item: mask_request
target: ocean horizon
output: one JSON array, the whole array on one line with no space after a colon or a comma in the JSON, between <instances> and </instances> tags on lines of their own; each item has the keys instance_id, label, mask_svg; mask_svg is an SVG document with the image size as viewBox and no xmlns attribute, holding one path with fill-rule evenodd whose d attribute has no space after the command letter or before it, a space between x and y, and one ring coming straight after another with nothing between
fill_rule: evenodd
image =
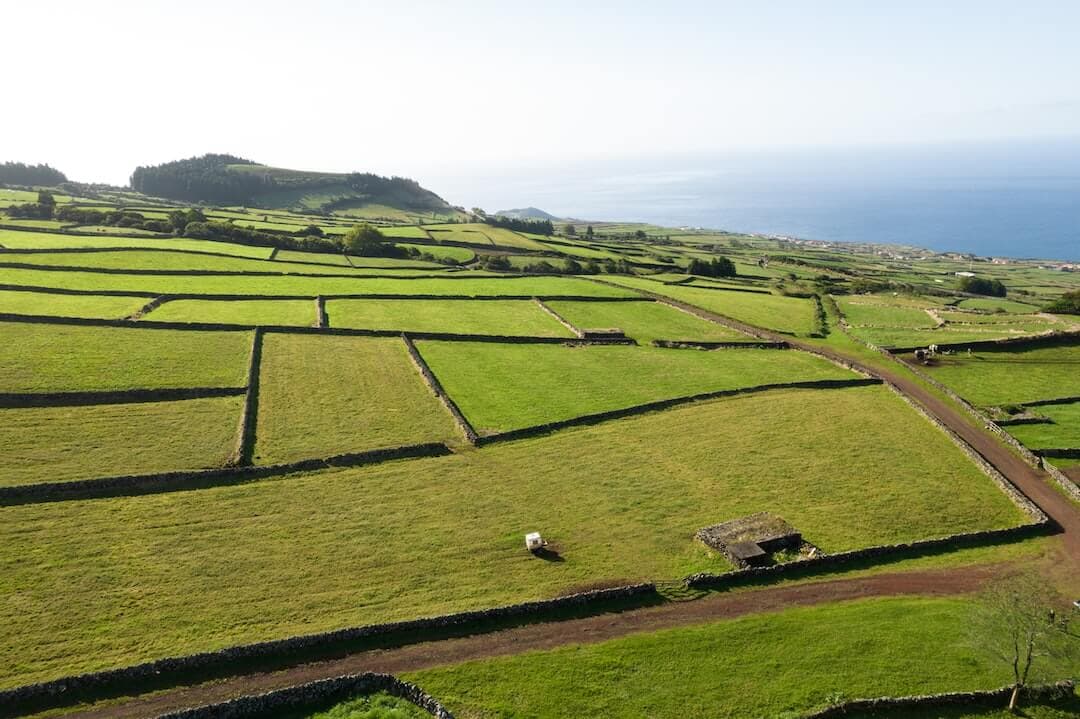
<instances>
[{"instance_id":1,"label":"ocean horizon","mask_svg":"<svg viewBox=\"0 0 1080 719\"><path fill-rule=\"evenodd\" d=\"M533 205L560 217L597 221L635 221L674 227L697 227L735 232L791 236L811 240L915 246L939 252L971 253L984 256L1080 262L1080 142L1070 140L1052 143L1001 143L978 145L725 155L617 160L547 166L514 173L480 173L431 183L434 188L450 185L449 199L477 198L488 211Z\"/></svg>"}]
</instances>

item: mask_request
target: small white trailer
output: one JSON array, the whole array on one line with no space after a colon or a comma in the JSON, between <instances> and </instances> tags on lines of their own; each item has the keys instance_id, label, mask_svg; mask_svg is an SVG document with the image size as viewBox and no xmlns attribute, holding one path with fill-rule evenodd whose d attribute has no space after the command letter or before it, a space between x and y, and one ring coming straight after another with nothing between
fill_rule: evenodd
<instances>
[{"instance_id":1,"label":"small white trailer","mask_svg":"<svg viewBox=\"0 0 1080 719\"><path fill-rule=\"evenodd\" d=\"M528 551L534 553L544 548L546 544L542 538L541 534L538 532L532 532L525 535L525 544Z\"/></svg>"}]
</instances>

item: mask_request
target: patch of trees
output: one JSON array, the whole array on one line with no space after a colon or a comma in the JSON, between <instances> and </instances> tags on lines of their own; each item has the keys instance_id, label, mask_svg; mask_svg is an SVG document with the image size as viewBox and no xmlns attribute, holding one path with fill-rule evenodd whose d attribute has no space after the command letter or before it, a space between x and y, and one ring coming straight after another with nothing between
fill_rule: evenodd
<instances>
[{"instance_id":1,"label":"patch of trees","mask_svg":"<svg viewBox=\"0 0 1080 719\"><path fill-rule=\"evenodd\" d=\"M363 257L377 257L406 258L411 255L406 249L393 244L374 226L368 223L362 223L351 228L342 241L345 250L350 254ZM414 254L420 254L414 250Z\"/></svg>"},{"instance_id":2,"label":"patch of trees","mask_svg":"<svg viewBox=\"0 0 1080 719\"><path fill-rule=\"evenodd\" d=\"M1076 290L1064 294L1063 296L1045 308L1045 311L1060 314L1065 314L1080 315L1080 290Z\"/></svg>"},{"instance_id":3,"label":"patch of trees","mask_svg":"<svg viewBox=\"0 0 1080 719\"><path fill-rule=\"evenodd\" d=\"M977 277L961 277L959 283L959 289L964 292L988 296L999 297L1005 297L1007 293L1006 287L1000 280Z\"/></svg>"},{"instance_id":4,"label":"patch of trees","mask_svg":"<svg viewBox=\"0 0 1080 719\"><path fill-rule=\"evenodd\" d=\"M708 261L694 258L690 263L687 269L687 274L708 277L733 277L737 274L735 265L731 260L725 257L719 257Z\"/></svg>"},{"instance_id":5,"label":"patch of trees","mask_svg":"<svg viewBox=\"0 0 1080 719\"><path fill-rule=\"evenodd\" d=\"M560 265L543 258L520 267L515 267L506 255L479 255L477 260L480 267L486 270L500 272L519 272L527 274L556 274L579 275L618 274L633 274L633 266L627 261L621 259L617 261L609 259L603 260L591 259L584 263L578 261L572 258L566 258Z\"/></svg>"},{"instance_id":6,"label":"patch of trees","mask_svg":"<svg viewBox=\"0 0 1080 719\"><path fill-rule=\"evenodd\" d=\"M274 234L237 226L227 222L198 220L190 221L185 216L182 236L191 238L231 242L239 244L270 247L282 249L329 253L341 253L343 248L341 241L317 236L298 236Z\"/></svg>"},{"instance_id":7,"label":"patch of trees","mask_svg":"<svg viewBox=\"0 0 1080 719\"><path fill-rule=\"evenodd\" d=\"M67 181L66 175L46 164L31 165L15 162L5 162L0 167L0 184L23 185L32 186L36 185L55 186Z\"/></svg>"},{"instance_id":8,"label":"patch of trees","mask_svg":"<svg viewBox=\"0 0 1080 719\"><path fill-rule=\"evenodd\" d=\"M550 236L554 234L554 226L550 219L539 219L517 218L502 216L489 217L484 218L484 222L489 225L495 227L508 229L517 232L522 232L546 236Z\"/></svg>"}]
</instances>

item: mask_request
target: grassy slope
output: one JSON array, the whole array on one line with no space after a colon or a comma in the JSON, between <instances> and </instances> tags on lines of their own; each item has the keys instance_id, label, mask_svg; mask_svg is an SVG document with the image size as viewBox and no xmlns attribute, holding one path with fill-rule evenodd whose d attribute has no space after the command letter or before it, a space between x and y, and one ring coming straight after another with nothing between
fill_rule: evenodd
<instances>
[{"instance_id":1,"label":"grassy slope","mask_svg":"<svg viewBox=\"0 0 1080 719\"><path fill-rule=\"evenodd\" d=\"M457 433L449 415L424 382L408 356L403 342L399 339L281 335L269 334L264 339L257 431L256 462L266 464L452 438Z\"/></svg>"},{"instance_id":2,"label":"grassy slope","mask_svg":"<svg viewBox=\"0 0 1080 719\"><path fill-rule=\"evenodd\" d=\"M572 333L531 300L484 301L392 300L332 300L327 302L327 313L332 327L375 329L386 329L421 332L450 332L479 334L572 337Z\"/></svg>"},{"instance_id":3,"label":"grassy slope","mask_svg":"<svg viewBox=\"0 0 1080 719\"><path fill-rule=\"evenodd\" d=\"M938 362L926 369L934 378L949 386L966 399L977 405L995 405L1071 396L1080 396L1080 346L1036 348L1018 351L998 350L982 350L971 353L959 353L939 358Z\"/></svg>"},{"instance_id":4,"label":"grassy slope","mask_svg":"<svg viewBox=\"0 0 1080 719\"><path fill-rule=\"evenodd\" d=\"M287 261L289 255L281 252L274 261L251 258L218 256L163 250L135 250L70 253L25 253L11 252L0 254L0 262L11 262L40 265L140 270L208 270L213 271L324 274L349 274L357 271L340 254L290 253L296 261ZM414 270L412 274L422 274L416 270L442 270L440 265L409 260L383 260L370 262L357 259L354 264L365 269L395 270ZM318 261L324 258L341 262Z\"/></svg>"},{"instance_id":5,"label":"grassy slope","mask_svg":"<svg viewBox=\"0 0 1080 719\"><path fill-rule=\"evenodd\" d=\"M0 410L0 485L31 484L127 474L137 474L222 466L234 449L243 397L226 397L155 403Z\"/></svg>"},{"instance_id":6,"label":"grassy slope","mask_svg":"<svg viewBox=\"0 0 1080 719\"><path fill-rule=\"evenodd\" d=\"M146 300L142 298L123 297L63 295L57 294L0 290L0 312L27 315L47 315L86 318L118 319L128 316L136 311L145 304Z\"/></svg>"},{"instance_id":7,"label":"grassy slope","mask_svg":"<svg viewBox=\"0 0 1080 719\"><path fill-rule=\"evenodd\" d=\"M278 719L429 719L431 715L417 706L399 698L383 693L359 697L335 705L325 710L312 713L287 714Z\"/></svg>"},{"instance_id":8,"label":"grassy slope","mask_svg":"<svg viewBox=\"0 0 1080 719\"><path fill-rule=\"evenodd\" d=\"M392 463L235 486L130 498L0 508L0 687L82 671L268 638L545 597L600 580L674 577L728 566L691 538L700 526L768 509L784 516L825 552L1018 523L1019 511L941 434L882 387L826 391L794 390L732 398L441 458ZM522 534L537 528L559 544L566 562L540 562L521 548ZM617 537L633 537L633 552Z\"/></svg>"},{"instance_id":9,"label":"grassy slope","mask_svg":"<svg viewBox=\"0 0 1080 719\"><path fill-rule=\"evenodd\" d=\"M198 300L174 300L164 303L143 317L147 320L177 322L203 322L250 325L314 326L317 320L314 300L250 300L228 301Z\"/></svg>"},{"instance_id":10,"label":"grassy slope","mask_svg":"<svg viewBox=\"0 0 1080 719\"><path fill-rule=\"evenodd\" d=\"M725 327L696 317L660 303L647 302L639 303L614 302L610 303L590 302L554 301L548 305L579 329L618 328L642 344L647 344L656 339L714 341L729 341L750 340L747 336Z\"/></svg>"},{"instance_id":11,"label":"grassy slope","mask_svg":"<svg viewBox=\"0 0 1080 719\"><path fill-rule=\"evenodd\" d=\"M763 384L831 378L855 378L854 374L808 354L779 350L744 349L712 352L621 346L599 347L576 347L423 341L417 346L437 377L477 431L504 431L669 398Z\"/></svg>"},{"instance_id":12,"label":"grassy slope","mask_svg":"<svg viewBox=\"0 0 1080 719\"><path fill-rule=\"evenodd\" d=\"M363 278L194 276L154 276L131 274L105 274L0 268L0 284L8 284L66 288L96 291L108 289L171 294L288 294L313 296L320 294L356 294L513 295L517 296L558 295L613 297L632 294L628 291L569 277L525 277L508 279L479 276L453 277L435 275L418 279L395 278L389 270L381 270L387 277Z\"/></svg>"},{"instance_id":13,"label":"grassy slope","mask_svg":"<svg viewBox=\"0 0 1080 719\"><path fill-rule=\"evenodd\" d=\"M869 600L793 610L632 636L606 642L469 663L405 675L442 701L460 719L511 717L516 719L579 716L667 718L797 716L798 712L827 705L832 696L865 697L995 687L1008 683L1008 666L973 653L964 631L971 604L963 599L889 599ZM1062 676L1080 669L1076 666L1058 669Z\"/></svg>"},{"instance_id":14,"label":"grassy slope","mask_svg":"<svg viewBox=\"0 0 1080 719\"><path fill-rule=\"evenodd\" d=\"M1006 428L1010 433L1028 447L1040 449L1049 448L1071 448L1080 449L1080 402L1070 404L1046 406L1035 408L1036 412L1053 420L1052 424L1017 425Z\"/></svg>"},{"instance_id":15,"label":"grassy slope","mask_svg":"<svg viewBox=\"0 0 1080 719\"><path fill-rule=\"evenodd\" d=\"M247 362L252 338L248 332L192 332L130 328L108 328L0 323L0 392L46 392L193 387L237 387L246 385Z\"/></svg>"}]
</instances>

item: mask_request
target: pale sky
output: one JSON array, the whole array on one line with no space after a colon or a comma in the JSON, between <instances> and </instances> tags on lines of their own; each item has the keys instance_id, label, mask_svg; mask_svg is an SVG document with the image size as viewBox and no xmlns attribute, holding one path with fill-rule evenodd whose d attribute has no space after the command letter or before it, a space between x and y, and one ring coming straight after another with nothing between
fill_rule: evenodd
<instances>
[{"instance_id":1,"label":"pale sky","mask_svg":"<svg viewBox=\"0 0 1080 719\"><path fill-rule=\"evenodd\" d=\"M695 152L1062 137L1080 135L1080 2L891 2L691 2L510 2L236 1L22 1L5 4L0 61L0 160L48 162L77 180L125 183L134 167L210 152L227 152L282 167L339 171L358 170L427 178L603 157Z\"/></svg>"}]
</instances>

